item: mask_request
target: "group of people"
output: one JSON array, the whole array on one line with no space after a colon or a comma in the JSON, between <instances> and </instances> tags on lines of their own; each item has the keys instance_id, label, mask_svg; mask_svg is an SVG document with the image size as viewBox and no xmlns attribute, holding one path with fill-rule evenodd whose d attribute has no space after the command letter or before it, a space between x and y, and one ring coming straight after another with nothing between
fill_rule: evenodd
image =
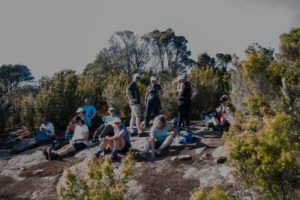
<instances>
[{"instance_id":1,"label":"group of people","mask_svg":"<svg viewBox=\"0 0 300 200\"><path fill-rule=\"evenodd\" d=\"M150 136L145 145L143 151L136 154L136 156L144 158L153 157L161 155L166 148L171 144L176 134L181 128L190 129L189 113L191 106L191 102L193 98L197 93L192 83L189 82L186 75L182 75L177 78L178 120L174 127L169 126L164 115L159 115L159 111L161 104L160 97L163 92L161 87L157 82L156 77L152 76L150 79L151 84L147 88L144 102L146 107L145 112L144 124L145 128L150 130ZM109 107L108 111L109 115L103 118L104 123L96 130L93 136L93 142L99 141L100 145L95 155L97 157L110 153L113 160L119 160L119 154L125 154L131 149L131 134L135 133L134 124L137 130L138 136L143 134L141 127L141 98L138 85L140 78L140 74L134 74L132 81L129 85L126 93L131 110L131 116L129 130L124 125L113 107ZM66 130L65 136L70 138L69 143L60 149L56 150L48 149L44 149L43 153L47 159L51 160L82 149L88 146L89 132L89 128L91 125L91 120L96 116L96 108L90 104L90 99L85 100L86 105L77 109L76 115L69 124ZM54 129L51 123L46 120L43 123L43 129L40 130L45 133L53 133ZM152 126L150 128L150 120L152 113L154 118ZM220 123L225 122L221 114L219 115ZM221 112L226 111L221 107ZM172 135L170 131L172 129Z\"/></svg>"}]
</instances>

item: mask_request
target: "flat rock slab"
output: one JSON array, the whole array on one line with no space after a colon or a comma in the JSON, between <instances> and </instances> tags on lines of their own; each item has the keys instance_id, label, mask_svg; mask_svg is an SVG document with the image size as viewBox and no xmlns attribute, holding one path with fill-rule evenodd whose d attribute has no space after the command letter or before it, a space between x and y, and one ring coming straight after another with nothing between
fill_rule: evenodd
<instances>
[{"instance_id":1,"label":"flat rock slab","mask_svg":"<svg viewBox=\"0 0 300 200\"><path fill-rule=\"evenodd\" d=\"M213 166L205 169L199 170L193 167L188 169L187 170L184 175L183 178L188 179L198 179L200 183L200 187L205 187L203 188L212 187L215 185L218 184L225 186L231 185L234 184L234 179L232 173L231 175L232 170L231 168L223 164L215 166Z\"/></svg>"},{"instance_id":2,"label":"flat rock slab","mask_svg":"<svg viewBox=\"0 0 300 200\"><path fill-rule=\"evenodd\" d=\"M224 157L226 158L227 156L226 151L224 146L219 146L221 147L217 147L212 153L213 158L217 159L220 158L224 158Z\"/></svg>"},{"instance_id":3,"label":"flat rock slab","mask_svg":"<svg viewBox=\"0 0 300 200\"><path fill-rule=\"evenodd\" d=\"M192 159L192 156L190 155L182 155L178 156L175 156L170 159L172 161L188 161Z\"/></svg>"}]
</instances>

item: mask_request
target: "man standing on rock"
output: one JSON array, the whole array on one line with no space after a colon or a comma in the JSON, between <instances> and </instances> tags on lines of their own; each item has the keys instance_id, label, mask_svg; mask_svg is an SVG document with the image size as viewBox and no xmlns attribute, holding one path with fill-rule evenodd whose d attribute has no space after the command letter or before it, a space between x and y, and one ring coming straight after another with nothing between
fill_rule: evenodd
<instances>
[{"instance_id":1,"label":"man standing on rock","mask_svg":"<svg viewBox=\"0 0 300 200\"><path fill-rule=\"evenodd\" d=\"M187 76L186 74L184 75L180 75L177 79L177 84L178 82L177 89L178 109L178 119L177 126L176 130L179 131L181 124L184 123L184 125L187 130L189 130L190 127L188 126L190 125L189 116L191 106L191 102L192 98L194 98L197 93L197 92L193 86L188 80L187 82Z\"/></svg>"},{"instance_id":2,"label":"man standing on rock","mask_svg":"<svg viewBox=\"0 0 300 200\"><path fill-rule=\"evenodd\" d=\"M130 129L130 133L134 133L134 125L135 123L138 131L138 135L141 136L142 132L142 131L140 128L141 113L140 94L139 90L137 86L137 82L140 78L140 75L137 73L133 75L133 79L131 83L129 85L126 94L128 98L130 107L131 109Z\"/></svg>"}]
</instances>

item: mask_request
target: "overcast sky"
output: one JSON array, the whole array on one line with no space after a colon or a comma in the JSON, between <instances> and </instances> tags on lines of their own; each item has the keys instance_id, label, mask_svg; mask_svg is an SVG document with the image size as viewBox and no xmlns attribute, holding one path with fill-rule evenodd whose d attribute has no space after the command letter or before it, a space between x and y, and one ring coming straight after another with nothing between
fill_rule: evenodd
<instances>
[{"instance_id":1,"label":"overcast sky","mask_svg":"<svg viewBox=\"0 0 300 200\"><path fill-rule=\"evenodd\" d=\"M87 64L93 61L100 50L108 45L108 40L114 31L125 30L131 30L140 35L147 33L155 29L164 30L170 27L174 30L176 34L185 36L189 41L188 45L194 59L201 53L206 52L214 56L217 52L228 53L234 53L243 57L244 49L250 44L255 42L277 49L279 40L279 35L290 30L291 27L300 27L300 0L184 0L103 0L50 0L46 1L40 0L0 0L0 64L25 64L31 69L34 76L39 79L42 75L50 76L55 72L67 68L76 70L80 73Z\"/></svg>"}]
</instances>

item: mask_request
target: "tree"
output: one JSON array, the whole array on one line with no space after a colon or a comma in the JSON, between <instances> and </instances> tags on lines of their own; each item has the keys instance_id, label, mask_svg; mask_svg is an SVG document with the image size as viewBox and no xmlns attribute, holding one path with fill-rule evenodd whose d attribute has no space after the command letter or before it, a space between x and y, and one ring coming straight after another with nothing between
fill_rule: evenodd
<instances>
[{"instance_id":1,"label":"tree","mask_svg":"<svg viewBox=\"0 0 300 200\"><path fill-rule=\"evenodd\" d=\"M49 84L45 84L40 90L37 96L36 100L37 116L38 122L45 114L54 125L57 130L64 130L70 119L73 115L79 105L81 100L78 96L76 92L78 84L78 76L75 71L69 70L63 70L63 71L56 73L52 78Z\"/></svg>"},{"instance_id":2,"label":"tree","mask_svg":"<svg viewBox=\"0 0 300 200\"><path fill-rule=\"evenodd\" d=\"M169 70L175 72L184 68L192 66L195 62L190 58L191 54L191 51L189 51L187 46L188 40L183 36L177 36L173 30L169 28L165 31L155 30L143 36L143 38L147 39L150 43L152 48L152 52L154 59L153 67L158 70ZM157 69L157 64L160 68Z\"/></svg>"},{"instance_id":3,"label":"tree","mask_svg":"<svg viewBox=\"0 0 300 200\"><path fill-rule=\"evenodd\" d=\"M298 60L299 62L300 58L300 28L293 28L295 29L291 29L289 33L285 33L280 36L280 55L289 60L294 62Z\"/></svg>"},{"instance_id":4,"label":"tree","mask_svg":"<svg viewBox=\"0 0 300 200\"><path fill-rule=\"evenodd\" d=\"M198 56L197 63L196 63L199 68L204 67L209 67L214 68L216 63L215 59L214 58L209 56L206 51L205 53L203 53Z\"/></svg>"},{"instance_id":5,"label":"tree","mask_svg":"<svg viewBox=\"0 0 300 200\"><path fill-rule=\"evenodd\" d=\"M27 66L19 64L15 65L2 65L0 68L0 84L3 88L1 89L5 92L3 93L10 93L12 90L13 89L19 86L20 84L21 83L25 81L30 81L34 79L30 71Z\"/></svg>"},{"instance_id":6,"label":"tree","mask_svg":"<svg viewBox=\"0 0 300 200\"><path fill-rule=\"evenodd\" d=\"M146 68L146 64L150 61L151 57L149 51L149 41L145 38L141 38L137 35L130 31L119 31L114 34L109 41L110 45L108 50L110 54L114 64L118 66L118 68L127 73L129 77L134 71Z\"/></svg>"},{"instance_id":7,"label":"tree","mask_svg":"<svg viewBox=\"0 0 300 200\"><path fill-rule=\"evenodd\" d=\"M220 69L225 72L227 71L228 64L232 61L232 56L229 54L217 53L219 54L216 54L217 61L217 65L216 66Z\"/></svg>"}]
</instances>

